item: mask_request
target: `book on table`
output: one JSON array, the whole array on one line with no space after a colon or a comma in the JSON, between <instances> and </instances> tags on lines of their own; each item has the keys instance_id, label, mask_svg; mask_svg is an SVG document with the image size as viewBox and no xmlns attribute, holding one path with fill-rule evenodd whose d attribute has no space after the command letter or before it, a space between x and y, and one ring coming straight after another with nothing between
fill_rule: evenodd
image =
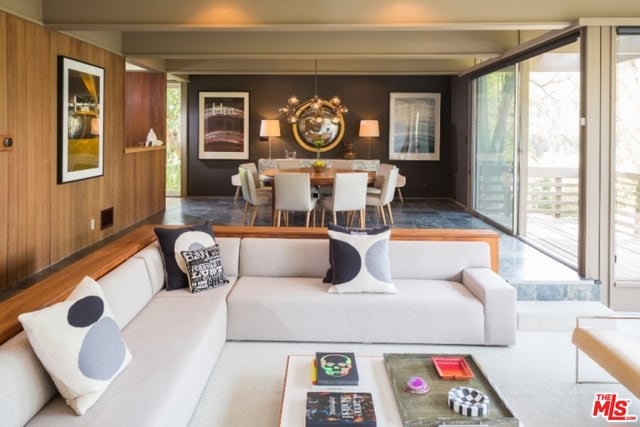
<instances>
[{"instance_id":1,"label":"book on table","mask_svg":"<svg viewBox=\"0 0 640 427\"><path fill-rule=\"evenodd\" d=\"M376 427L376 416L371 393L361 392L317 391L319 392L307 391L306 410L306 427Z\"/></svg>"},{"instance_id":2,"label":"book on table","mask_svg":"<svg viewBox=\"0 0 640 427\"><path fill-rule=\"evenodd\" d=\"M359 378L355 356L353 352L317 352L313 361L312 370L312 384L320 386L353 386L359 384Z\"/></svg>"}]
</instances>

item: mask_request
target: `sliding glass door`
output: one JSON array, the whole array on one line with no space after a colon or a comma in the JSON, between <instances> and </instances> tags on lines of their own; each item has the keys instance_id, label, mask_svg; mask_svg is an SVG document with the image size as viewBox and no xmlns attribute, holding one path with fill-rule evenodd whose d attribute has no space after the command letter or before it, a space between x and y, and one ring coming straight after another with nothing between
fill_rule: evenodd
<instances>
[{"instance_id":1,"label":"sliding glass door","mask_svg":"<svg viewBox=\"0 0 640 427\"><path fill-rule=\"evenodd\" d=\"M516 189L516 136L517 132L516 121L516 66L511 66L480 77L475 80L475 120L474 207L477 212L508 231L512 232L514 228Z\"/></svg>"},{"instance_id":2,"label":"sliding glass door","mask_svg":"<svg viewBox=\"0 0 640 427\"><path fill-rule=\"evenodd\" d=\"M522 79L524 83L522 102L523 109L522 144L527 155L521 169L521 177L523 202L519 217L518 235L571 266L577 269L579 227L580 149L580 90L581 84L580 61L580 42L576 41L522 62Z\"/></svg>"},{"instance_id":3,"label":"sliding glass door","mask_svg":"<svg viewBox=\"0 0 640 427\"><path fill-rule=\"evenodd\" d=\"M615 279L617 283L640 284L640 159L638 155L640 148L640 28L624 31L618 35L617 50L616 79L615 187Z\"/></svg>"}]
</instances>

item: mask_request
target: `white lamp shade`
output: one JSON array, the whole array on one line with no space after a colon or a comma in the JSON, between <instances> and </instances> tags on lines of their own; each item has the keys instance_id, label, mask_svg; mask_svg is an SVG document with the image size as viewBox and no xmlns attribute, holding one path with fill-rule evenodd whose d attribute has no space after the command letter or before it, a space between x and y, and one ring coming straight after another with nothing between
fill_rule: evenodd
<instances>
[{"instance_id":1,"label":"white lamp shade","mask_svg":"<svg viewBox=\"0 0 640 427\"><path fill-rule=\"evenodd\" d=\"M359 137L379 137L380 135L379 128L379 124L378 120L360 120Z\"/></svg>"},{"instance_id":2,"label":"white lamp shade","mask_svg":"<svg viewBox=\"0 0 640 427\"><path fill-rule=\"evenodd\" d=\"M260 131L260 137L280 137L280 124L279 120L261 120Z\"/></svg>"}]
</instances>

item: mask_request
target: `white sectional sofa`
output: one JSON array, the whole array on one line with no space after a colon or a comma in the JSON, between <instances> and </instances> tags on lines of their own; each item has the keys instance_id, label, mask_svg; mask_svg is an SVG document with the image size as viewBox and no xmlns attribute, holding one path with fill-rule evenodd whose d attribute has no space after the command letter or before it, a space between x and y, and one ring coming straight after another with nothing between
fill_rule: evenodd
<instances>
[{"instance_id":1,"label":"white sectional sofa","mask_svg":"<svg viewBox=\"0 0 640 427\"><path fill-rule=\"evenodd\" d=\"M228 340L314 341L339 342L412 343L499 345L513 344L515 339L515 290L490 269L489 247L483 242L451 242L391 241L389 251L393 281L398 289L398 294L329 294L327 285L321 281L329 266L327 240L309 239L278 239L244 238L241 245L239 278L228 298Z\"/></svg>"},{"instance_id":2,"label":"white sectional sofa","mask_svg":"<svg viewBox=\"0 0 640 427\"><path fill-rule=\"evenodd\" d=\"M484 242L410 241L390 241L391 268L398 294L328 294L328 284L321 281L329 265L327 239L307 238L216 237L221 250L225 272L230 281L228 285L194 294L185 289L169 291L162 289L164 273L158 243L151 243L98 280L132 355L131 362L114 380L99 400L82 417L75 414L58 394L51 380L31 349L23 331L0 346L0 422L1 426L176 426L188 423L226 340L259 340L412 343L450 343L488 345L510 345L515 343L515 290L491 270L489 247Z\"/></svg>"}]
</instances>

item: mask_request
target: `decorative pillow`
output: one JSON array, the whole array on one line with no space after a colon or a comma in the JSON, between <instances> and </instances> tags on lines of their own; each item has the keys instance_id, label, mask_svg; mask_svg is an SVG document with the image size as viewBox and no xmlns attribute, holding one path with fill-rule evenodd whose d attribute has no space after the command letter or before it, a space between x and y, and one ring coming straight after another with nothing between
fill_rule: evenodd
<instances>
[{"instance_id":1,"label":"decorative pillow","mask_svg":"<svg viewBox=\"0 0 640 427\"><path fill-rule=\"evenodd\" d=\"M355 230L340 231L330 226L328 231L330 240L330 252L333 275L332 281L333 285L329 290L330 293L396 293L397 289L392 282L390 268L388 243L391 231L387 226L383 232L381 229Z\"/></svg>"},{"instance_id":2,"label":"decorative pillow","mask_svg":"<svg viewBox=\"0 0 640 427\"><path fill-rule=\"evenodd\" d=\"M364 228L346 227L336 224L332 222L328 222L328 229L334 231L351 234L358 234L373 235L386 232L391 228L388 226L384 226L372 228ZM333 283L333 254L333 239L329 239L329 260L330 266L325 275L323 279L323 283Z\"/></svg>"},{"instance_id":3,"label":"decorative pillow","mask_svg":"<svg viewBox=\"0 0 640 427\"><path fill-rule=\"evenodd\" d=\"M189 287L192 293L198 292L221 286L230 282L225 275L222 264L222 259L219 247L216 243L215 245L209 247L192 251L182 251L181 254L186 264Z\"/></svg>"},{"instance_id":4,"label":"decorative pillow","mask_svg":"<svg viewBox=\"0 0 640 427\"><path fill-rule=\"evenodd\" d=\"M84 414L100 397L115 377L127 366L131 359L131 355L123 339L99 284L89 277L85 277L66 300L37 311L22 314L18 317L34 351L68 405L79 415Z\"/></svg>"},{"instance_id":5,"label":"decorative pillow","mask_svg":"<svg viewBox=\"0 0 640 427\"><path fill-rule=\"evenodd\" d=\"M184 259L181 255L181 251L191 251L212 246L216 243L210 222L199 225L188 226L177 228L155 228L155 232L158 238L163 255L165 270L165 287L170 290L188 287L187 268Z\"/></svg>"}]
</instances>

